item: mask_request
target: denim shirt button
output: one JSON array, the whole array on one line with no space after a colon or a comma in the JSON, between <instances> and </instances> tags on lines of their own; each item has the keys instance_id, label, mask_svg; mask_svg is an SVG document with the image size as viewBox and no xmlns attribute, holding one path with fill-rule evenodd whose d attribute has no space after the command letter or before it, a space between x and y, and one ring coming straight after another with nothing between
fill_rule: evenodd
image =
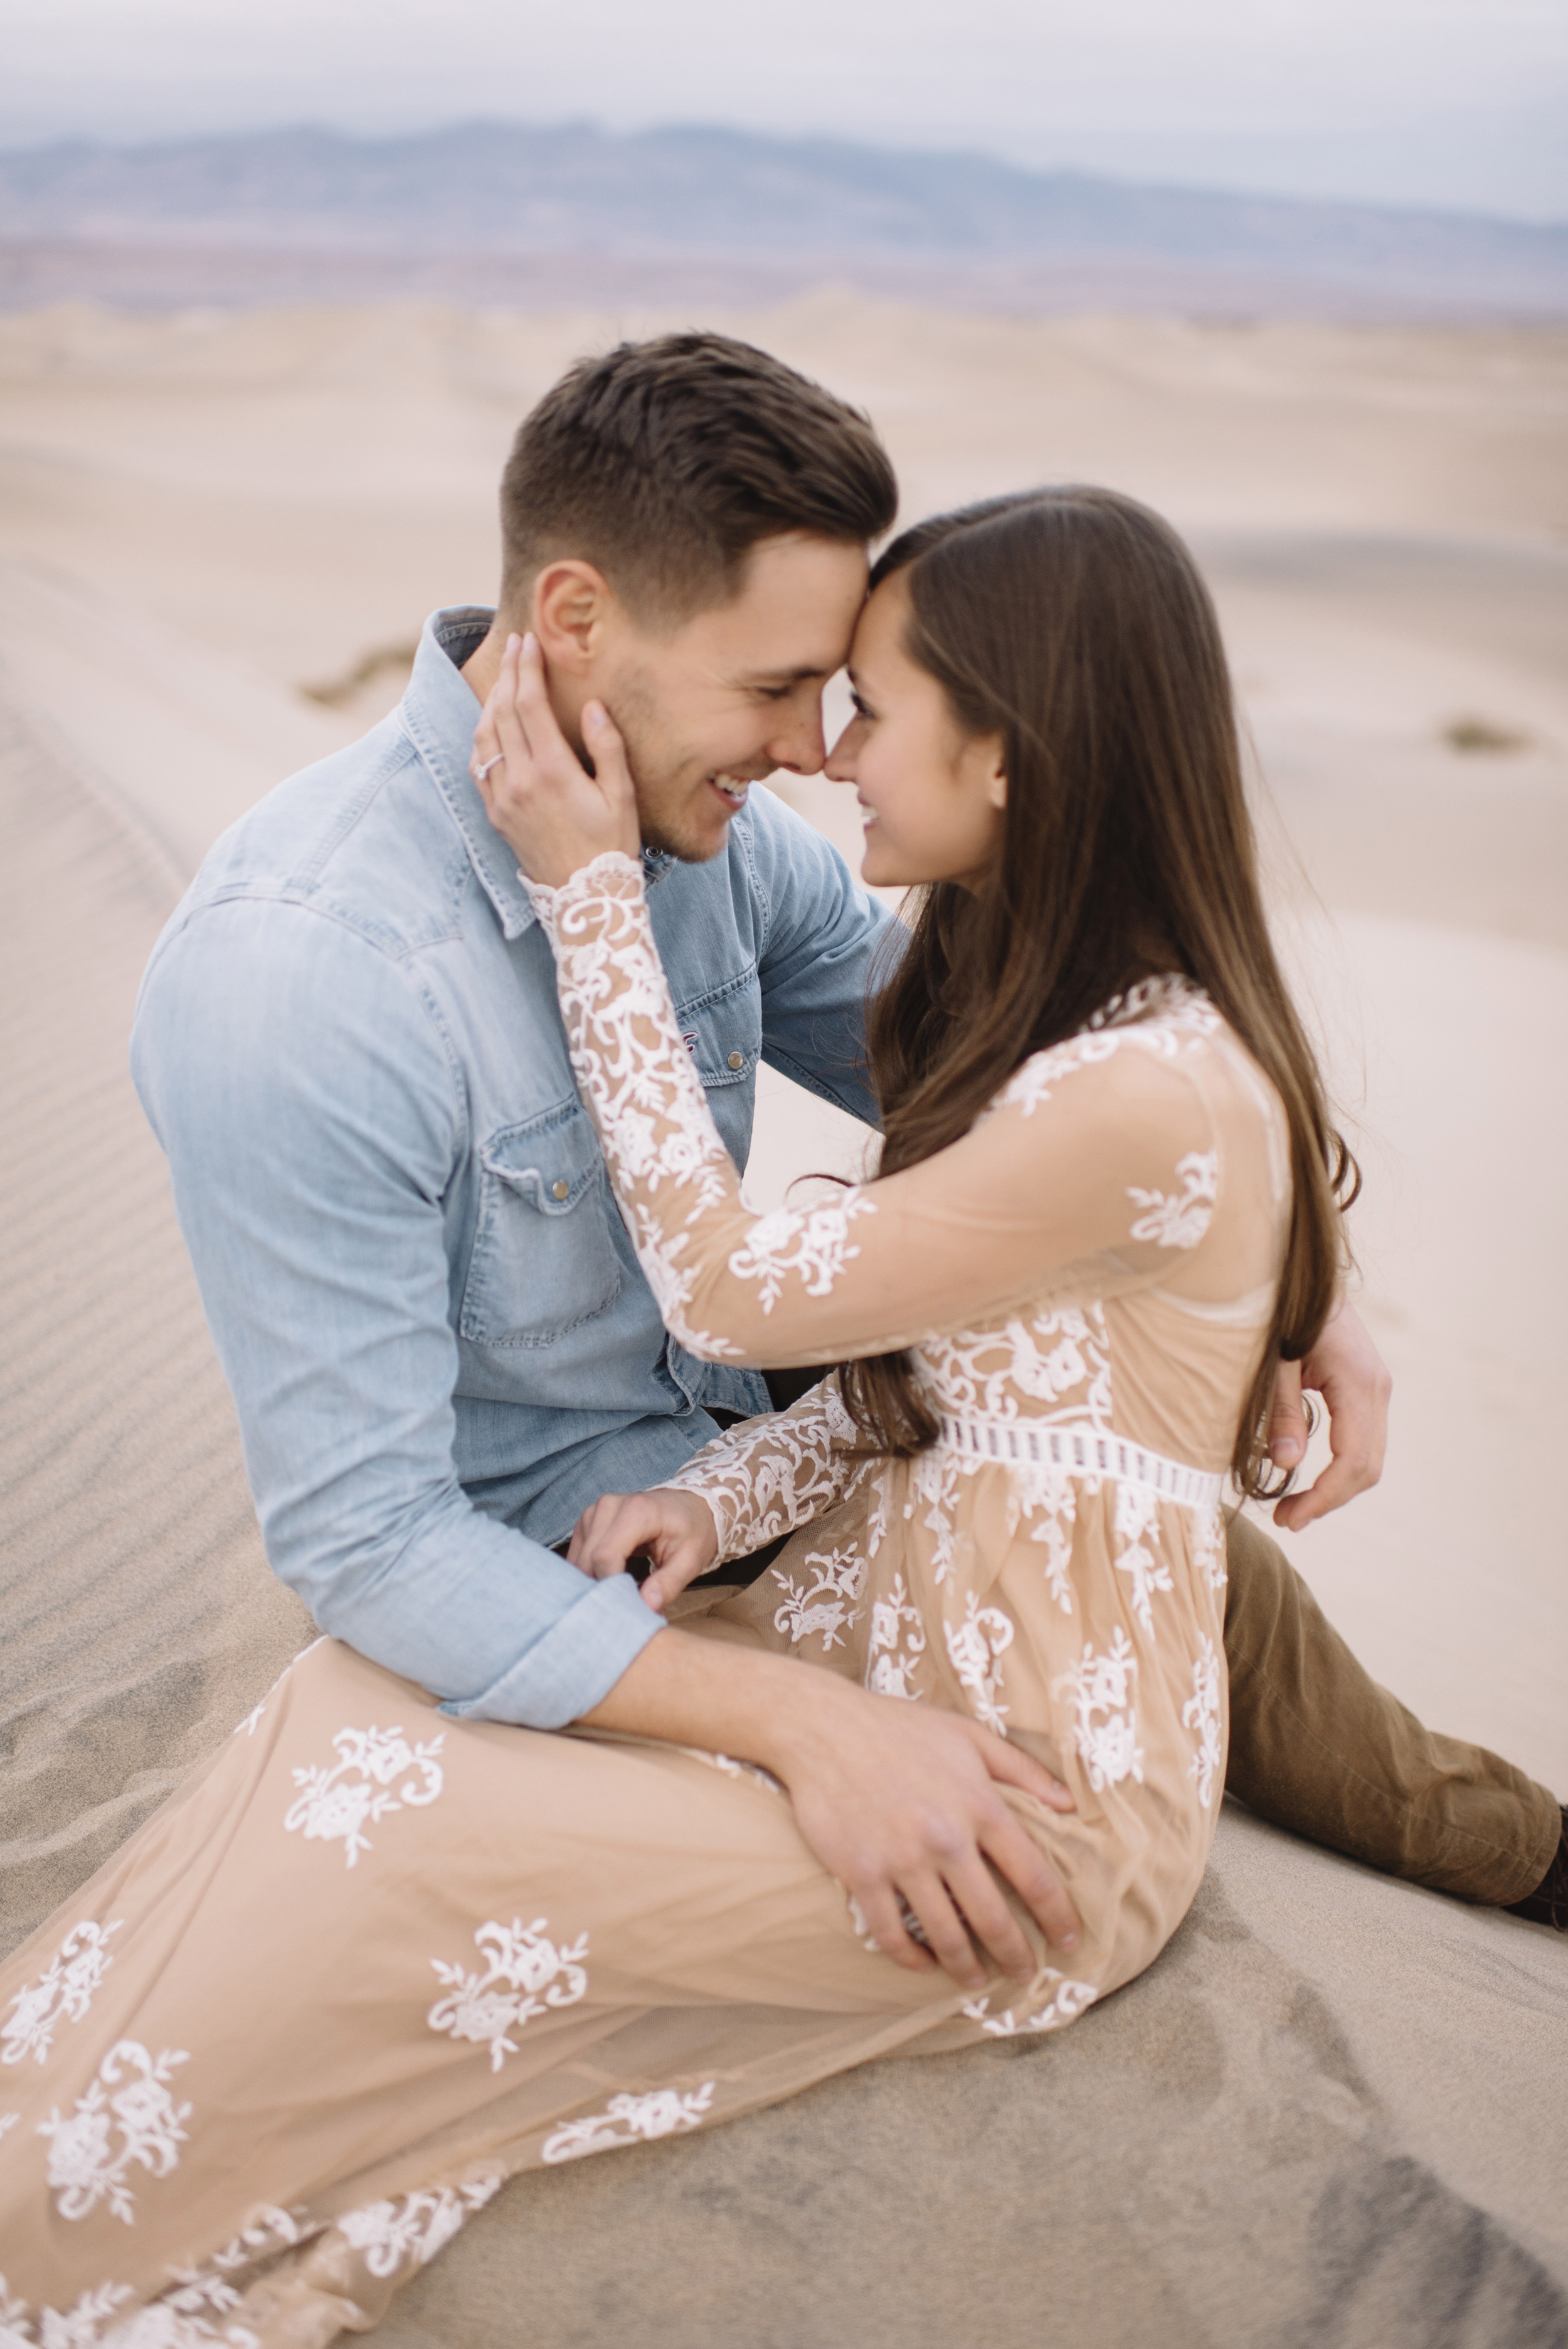
<instances>
[{"instance_id":1,"label":"denim shirt button","mask_svg":"<svg viewBox=\"0 0 1568 2349\"><path fill-rule=\"evenodd\" d=\"M737 1071L742 1069L744 1065L744 1055L738 1051L731 1051L727 1057L727 1066L732 1071Z\"/></svg>"},{"instance_id":2,"label":"denim shirt button","mask_svg":"<svg viewBox=\"0 0 1568 2349\"><path fill-rule=\"evenodd\" d=\"M569 1185L566 1181L558 1179L552 1185L552 1196L558 1201L564 1201L569 1195Z\"/></svg>"}]
</instances>

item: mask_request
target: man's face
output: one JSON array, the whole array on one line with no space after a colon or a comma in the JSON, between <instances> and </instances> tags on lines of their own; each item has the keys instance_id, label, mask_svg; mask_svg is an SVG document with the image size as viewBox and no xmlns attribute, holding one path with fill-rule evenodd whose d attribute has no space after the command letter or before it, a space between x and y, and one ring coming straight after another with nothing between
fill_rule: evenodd
<instances>
[{"instance_id":1,"label":"man's face","mask_svg":"<svg viewBox=\"0 0 1568 2349\"><path fill-rule=\"evenodd\" d=\"M615 605L583 683L604 702L626 742L645 843L690 863L707 861L723 851L731 818L745 802L748 786L779 769L814 775L825 759L820 698L826 680L842 665L866 591L868 569L864 550L797 533L762 541L751 551L740 595L727 605L697 614L669 633L652 634Z\"/></svg>"}]
</instances>

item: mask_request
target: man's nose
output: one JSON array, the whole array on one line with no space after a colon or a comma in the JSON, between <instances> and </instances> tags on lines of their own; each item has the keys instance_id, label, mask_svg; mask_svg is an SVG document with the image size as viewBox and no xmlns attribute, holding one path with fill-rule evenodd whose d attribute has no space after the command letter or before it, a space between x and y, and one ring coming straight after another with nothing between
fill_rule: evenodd
<instances>
[{"instance_id":1,"label":"man's nose","mask_svg":"<svg viewBox=\"0 0 1568 2349\"><path fill-rule=\"evenodd\" d=\"M768 753L777 768L808 776L820 772L827 750L820 703L809 710L793 712L768 743Z\"/></svg>"}]
</instances>

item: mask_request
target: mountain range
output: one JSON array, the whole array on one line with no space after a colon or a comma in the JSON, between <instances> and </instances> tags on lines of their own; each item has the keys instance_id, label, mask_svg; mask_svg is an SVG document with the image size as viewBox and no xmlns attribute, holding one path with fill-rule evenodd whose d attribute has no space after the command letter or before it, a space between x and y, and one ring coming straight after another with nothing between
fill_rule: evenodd
<instances>
[{"instance_id":1,"label":"mountain range","mask_svg":"<svg viewBox=\"0 0 1568 2349\"><path fill-rule=\"evenodd\" d=\"M449 263L469 291L560 279L568 263L588 282L699 273L771 294L829 275L892 290L938 285L1016 307L1076 288L1078 297L1133 285L1180 306L1291 308L1545 317L1568 316L1568 224L1532 224L1477 216L1239 194L1025 169L979 153L898 151L839 140L773 138L706 125L615 134L584 122L537 127L480 121L414 136L368 140L312 126L124 147L77 141L0 152L0 290L45 270L201 278L207 296L226 280L341 292L345 274L377 291L427 292Z\"/></svg>"}]
</instances>

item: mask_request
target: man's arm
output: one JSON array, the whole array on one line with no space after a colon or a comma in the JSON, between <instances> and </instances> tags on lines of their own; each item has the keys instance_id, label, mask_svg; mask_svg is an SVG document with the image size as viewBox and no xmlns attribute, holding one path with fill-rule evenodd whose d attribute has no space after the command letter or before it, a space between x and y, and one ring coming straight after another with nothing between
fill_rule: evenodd
<instances>
[{"instance_id":1,"label":"man's arm","mask_svg":"<svg viewBox=\"0 0 1568 2349\"><path fill-rule=\"evenodd\" d=\"M434 1014L407 967L324 914L294 905L246 899L201 910L162 947L144 983L132 1044L133 1077L170 1166L177 1210L240 1423L250 1481L271 1563L325 1630L444 1699L454 1713L553 1728L596 1703L661 1627L629 1579L593 1583L539 1545L471 1508L453 1465L455 1349L441 1204L466 1139L461 1081Z\"/></svg>"},{"instance_id":2,"label":"man's arm","mask_svg":"<svg viewBox=\"0 0 1568 2349\"><path fill-rule=\"evenodd\" d=\"M855 882L842 858L825 837L781 801L759 790L753 793L754 819L745 845L768 907L768 928L758 965L762 1000L763 1057L771 1067L871 1125L880 1125L880 1112L864 1065L864 1011L869 982L881 959L903 936L883 906Z\"/></svg>"},{"instance_id":3,"label":"man's arm","mask_svg":"<svg viewBox=\"0 0 1568 2349\"><path fill-rule=\"evenodd\" d=\"M1006 1786L1053 1812L1074 1808L1068 1793L1026 1752L964 1716L863 1692L834 1673L675 1630L636 1661L587 1720L589 1725L742 1755L764 1763L787 1786L801 1836L821 1866L856 1898L878 1948L909 1971L929 1971L938 1961L963 1987L983 1988L986 1970L969 1936L1022 1983L1037 1978L1039 1962L991 1870L1010 1883L1048 1940L1068 1951L1079 1940L1078 1920L1057 1877L1000 1793ZM933 1956L905 1929L903 1903L918 1920Z\"/></svg>"}]
</instances>

